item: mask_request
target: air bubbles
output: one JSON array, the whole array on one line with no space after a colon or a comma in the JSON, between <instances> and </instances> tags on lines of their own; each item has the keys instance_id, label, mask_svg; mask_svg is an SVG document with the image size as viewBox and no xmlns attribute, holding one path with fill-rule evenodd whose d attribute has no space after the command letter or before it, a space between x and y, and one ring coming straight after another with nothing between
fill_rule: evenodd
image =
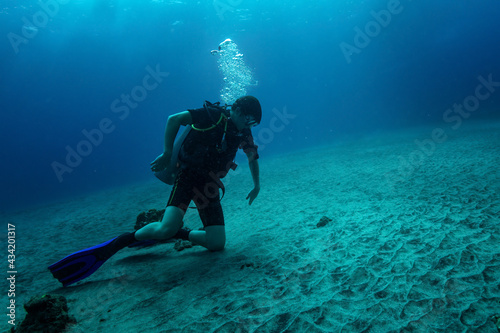
<instances>
[{"instance_id":1,"label":"air bubbles","mask_svg":"<svg viewBox=\"0 0 500 333\"><path fill-rule=\"evenodd\" d=\"M249 86L255 85L257 81L253 79L252 73L243 60L243 54L239 52L236 43L230 39L227 39L218 45L218 50L213 50L210 52L214 55L219 55L218 62L218 66L223 76L224 86L221 90L221 102L230 105L239 97L246 95L247 91L246 88Z\"/></svg>"}]
</instances>

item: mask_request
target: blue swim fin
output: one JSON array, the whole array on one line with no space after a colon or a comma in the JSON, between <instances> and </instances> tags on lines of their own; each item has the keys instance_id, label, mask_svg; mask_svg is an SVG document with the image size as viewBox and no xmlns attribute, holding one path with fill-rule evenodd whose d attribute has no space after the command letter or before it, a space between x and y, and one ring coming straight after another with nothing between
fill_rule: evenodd
<instances>
[{"instance_id":1,"label":"blue swim fin","mask_svg":"<svg viewBox=\"0 0 500 333\"><path fill-rule=\"evenodd\" d=\"M120 236L100 244L74 253L64 258L48 267L54 277L60 281L63 285L65 287L75 283L91 275L107 261L112 256L121 249L133 242L136 241L132 233L127 233Z\"/></svg>"}]
</instances>

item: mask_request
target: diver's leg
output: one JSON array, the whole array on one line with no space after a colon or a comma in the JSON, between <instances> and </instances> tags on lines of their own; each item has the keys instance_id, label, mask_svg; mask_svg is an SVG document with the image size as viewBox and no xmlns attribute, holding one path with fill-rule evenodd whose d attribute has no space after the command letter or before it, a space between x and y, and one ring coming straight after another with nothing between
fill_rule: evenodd
<instances>
[{"instance_id":1,"label":"diver's leg","mask_svg":"<svg viewBox=\"0 0 500 333\"><path fill-rule=\"evenodd\" d=\"M225 234L224 218L222 209L219 198L217 197L212 199L209 203L202 204L195 202L197 206L199 214L204 226L204 230L194 230L188 233L189 240L195 244L201 245L211 251L219 251L224 249L226 239Z\"/></svg>"},{"instance_id":2,"label":"diver's leg","mask_svg":"<svg viewBox=\"0 0 500 333\"><path fill-rule=\"evenodd\" d=\"M149 224L138 230L135 234L135 238L140 241L154 239L159 240L172 238L182 226L182 222L185 212L185 211L175 206L167 206L161 222L154 222Z\"/></svg>"},{"instance_id":3,"label":"diver's leg","mask_svg":"<svg viewBox=\"0 0 500 333\"><path fill-rule=\"evenodd\" d=\"M214 225L205 227L205 230L194 230L189 233L189 240L193 243L204 247L211 251L219 251L224 249L226 239L225 234L225 225Z\"/></svg>"},{"instance_id":4,"label":"diver's leg","mask_svg":"<svg viewBox=\"0 0 500 333\"><path fill-rule=\"evenodd\" d=\"M197 179L189 174L191 173L181 170L177 176L173 187L161 222L152 222L135 232L135 237L138 241L153 240L165 240L174 237L183 224L182 221L193 195L192 182Z\"/></svg>"}]
</instances>

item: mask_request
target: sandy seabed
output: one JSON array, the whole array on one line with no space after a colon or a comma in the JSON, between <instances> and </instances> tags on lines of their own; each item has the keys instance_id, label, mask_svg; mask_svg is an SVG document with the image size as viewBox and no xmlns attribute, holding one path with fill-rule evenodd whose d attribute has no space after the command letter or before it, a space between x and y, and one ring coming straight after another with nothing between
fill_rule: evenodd
<instances>
[{"instance_id":1,"label":"sandy seabed","mask_svg":"<svg viewBox=\"0 0 500 333\"><path fill-rule=\"evenodd\" d=\"M35 295L51 294L64 295L77 324L68 329L69 333L82 332L498 332L491 317L500 313L500 122L467 123L457 130L447 129L445 142L430 144L432 127L379 134L260 160L262 189L252 207L244 199L253 186L248 169L243 165L225 180L227 192L223 200L226 221L227 241L225 251L212 253L199 246L178 252L169 244L120 251L91 277L65 289L50 275L47 266L74 251L100 243L134 227L136 216L143 210L164 208L170 188L158 181L127 186L64 202L2 217L4 221L17 225L17 304L18 322L25 315L21 305ZM195 210L189 210L184 225L195 229L202 226ZM332 220L325 225L317 225L324 216ZM419 149L415 139L425 143ZM9 326L4 319L2 331Z\"/></svg>"}]
</instances>

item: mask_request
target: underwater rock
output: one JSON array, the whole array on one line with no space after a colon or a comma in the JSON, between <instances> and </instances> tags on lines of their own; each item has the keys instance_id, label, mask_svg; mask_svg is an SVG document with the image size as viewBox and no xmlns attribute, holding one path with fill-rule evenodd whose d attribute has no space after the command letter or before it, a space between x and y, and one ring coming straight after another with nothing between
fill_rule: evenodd
<instances>
[{"instance_id":1,"label":"underwater rock","mask_svg":"<svg viewBox=\"0 0 500 333\"><path fill-rule=\"evenodd\" d=\"M24 306L27 313L26 317L20 325L15 331L17 333L25 333L36 332L53 333L65 331L67 325L77 323L74 317L68 315L67 299L63 296L44 295L32 297Z\"/></svg>"},{"instance_id":2,"label":"underwater rock","mask_svg":"<svg viewBox=\"0 0 500 333\"><path fill-rule=\"evenodd\" d=\"M325 226L333 220L325 216L323 216L317 224L316 226L319 228L319 227L323 227Z\"/></svg>"},{"instance_id":3,"label":"underwater rock","mask_svg":"<svg viewBox=\"0 0 500 333\"><path fill-rule=\"evenodd\" d=\"M174 249L178 251L181 251L187 248L192 248L194 244L189 241L185 240L180 240L180 239L176 241L174 245Z\"/></svg>"},{"instance_id":4,"label":"underwater rock","mask_svg":"<svg viewBox=\"0 0 500 333\"><path fill-rule=\"evenodd\" d=\"M155 222L161 221L163 217L165 210L166 209L158 210L154 209L150 209L150 210L146 212L142 212L137 216L136 223L134 229L137 230L141 229L141 228L150 223Z\"/></svg>"}]
</instances>

